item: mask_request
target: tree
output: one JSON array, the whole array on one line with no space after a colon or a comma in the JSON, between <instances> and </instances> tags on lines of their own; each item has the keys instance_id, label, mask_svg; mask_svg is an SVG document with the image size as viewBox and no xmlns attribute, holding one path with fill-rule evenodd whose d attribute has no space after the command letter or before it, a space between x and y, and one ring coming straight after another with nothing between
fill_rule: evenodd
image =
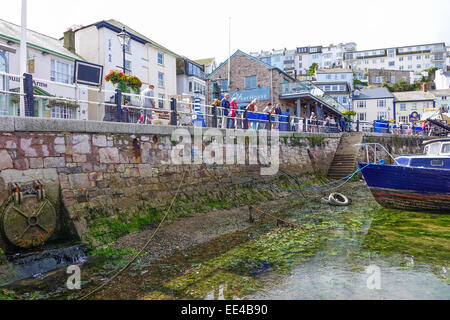
<instances>
[{"instance_id":1,"label":"tree","mask_svg":"<svg viewBox=\"0 0 450 320\"><path fill-rule=\"evenodd\" d=\"M317 63L313 63L310 67L307 72L307 76L311 76L315 75L316 71L318 70L319 66Z\"/></svg>"},{"instance_id":2,"label":"tree","mask_svg":"<svg viewBox=\"0 0 450 320\"><path fill-rule=\"evenodd\" d=\"M387 88L390 92L396 92L413 91L417 91L421 89L421 82L417 81L412 84L410 84L403 80L401 80L394 84L384 83L383 82L382 86Z\"/></svg>"}]
</instances>

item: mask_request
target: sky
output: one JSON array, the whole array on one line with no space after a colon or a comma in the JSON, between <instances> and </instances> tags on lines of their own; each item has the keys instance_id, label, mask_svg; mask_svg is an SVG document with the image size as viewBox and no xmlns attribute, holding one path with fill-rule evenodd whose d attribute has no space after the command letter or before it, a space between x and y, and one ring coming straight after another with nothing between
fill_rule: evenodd
<instances>
[{"instance_id":1,"label":"sky","mask_svg":"<svg viewBox=\"0 0 450 320\"><path fill-rule=\"evenodd\" d=\"M28 28L59 39L67 29L74 25L87 25L101 20L116 19L180 55L193 59L215 57L218 63L227 59L229 51L229 22L231 17L231 53L239 49L247 53L263 50L279 49L283 48L292 49L303 46L326 45L344 42L356 42L359 50L442 42L450 46L450 0L444 0L313 0L304 1L300 0L229 0L225 1L199 0L126 1L120 0L28 0ZM20 25L21 9L21 0L2 0L0 18Z\"/></svg>"}]
</instances>

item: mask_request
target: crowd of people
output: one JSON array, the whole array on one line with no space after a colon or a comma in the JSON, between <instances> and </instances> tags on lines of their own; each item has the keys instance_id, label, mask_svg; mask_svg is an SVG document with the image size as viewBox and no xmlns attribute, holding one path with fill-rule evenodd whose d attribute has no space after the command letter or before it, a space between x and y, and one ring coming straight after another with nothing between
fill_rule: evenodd
<instances>
[{"instance_id":1,"label":"crowd of people","mask_svg":"<svg viewBox=\"0 0 450 320\"><path fill-rule=\"evenodd\" d=\"M262 129L269 130L278 130L282 122L289 127L289 131L329 132L343 132L351 130L351 125L344 117L337 119L329 114L323 121L319 121L315 112L311 112L311 116L304 122L295 117L292 117L290 123L283 122L281 118L283 114L281 104L276 104L268 103L260 114L267 114L267 120L249 120L249 129L258 130ZM226 93L222 100L217 99L213 101L212 106L216 106L215 110L220 121L217 125L222 128L233 129L240 129L244 128L244 122L245 110L247 113L257 113L258 98L251 101L243 110L239 109L236 98L230 99L230 94ZM141 92L141 109L137 118L137 124L152 124L152 111L156 108L154 89L154 85L148 85L150 86ZM125 122L136 122L130 116L129 101L125 99L122 110L125 112ZM305 124L307 128L303 128ZM270 118L270 121L266 121Z\"/></svg>"}]
</instances>

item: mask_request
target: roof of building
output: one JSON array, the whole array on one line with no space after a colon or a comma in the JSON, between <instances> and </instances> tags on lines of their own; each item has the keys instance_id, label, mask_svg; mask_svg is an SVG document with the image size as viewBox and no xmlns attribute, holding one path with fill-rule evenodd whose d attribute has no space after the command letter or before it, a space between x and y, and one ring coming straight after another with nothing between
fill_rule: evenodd
<instances>
[{"instance_id":1,"label":"roof of building","mask_svg":"<svg viewBox=\"0 0 450 320\"><path fill-rule=\"evenodd\" d=\"M435 98L433 94L429 92L419 91L408 91L404 92L397 92L393 93L396 102L397 101L417 101L430 100L434 100Z\"/></svg>"},{"instance_id":2,"label":"roof of building","mask_svg":"<svg viewBox=\"0 0 450 320\"><path fill-rule=\"evenodd\" d=\"M355 90L355 92L353 96L353 100L362 100L371 99L394 98L393 94L386 88L374 88L372 89L367 89ZM356 91L357 93L359 90L359 95L355 95Z\"/></svg>"},{"instance_id":3,"label":"roof of building","mask_svg":"<svg viewBox=\"0 0 450 320\"><path fill-rule=\"evenodd\" d=\"M434 95L439 97L446 96L450 96L450 89L443 89L439 90L435 90L429 91Z\"/></svg>"},{"instance_id":4,"label":"roof of building","mask_svg":"<svg viewBox=\"0 0 450 320\"><path fill-rule=\"evenodd\" d=\"M353 73L353 70L349 69L337 68L331 68L329 69L318 69L316 73L320 74L337 73Z\"/></svg>"},{"instance_id":5,"label":"roof of building","mask_svg":"<svg viewBox=\"0 0 450 320\"><path fill-rule=\"evenodd\" d=\"M61 42L57 39L28 29L27 32L27 46L34 49L43 51L52 54L56 55L72 60L78 59L79 60L84 60L83 58L65 48ZM4 20L0 20L0 38L1 38L18 43L20 43L21 33L21 26L12 23Z\"/></svg>"},{"instance_id":6,"label":"roof of building","mask_svg":"<svg viewBox=\"0 0 450 320\"><path fill-rule=\"evenodd\" d=\"M193 61L201 65L208 66L206 65L211 65L215 60L215 58L208 58L204 59L200 59L196 60Z\"/></svg>"},{"instance_id":7,"label":"roof of building","mask_svg":"<svg viewBox=\"0 0 450 320\"><path fill-rule=\"evenodd\" d=\"M125 24L126 32L130 35L133 40L140 42L144 44L148 44L167 53L169 53L177 57L181 57L181 56L152 40L140 33L129 27ZM75 32L92 26L96 26L98 28L106 27L107 28L118 33L122 31L124 24L114 19L110 19L108 20L103 20L83 27L79 29L75 30Z\"/></svg>"}]
</instances>

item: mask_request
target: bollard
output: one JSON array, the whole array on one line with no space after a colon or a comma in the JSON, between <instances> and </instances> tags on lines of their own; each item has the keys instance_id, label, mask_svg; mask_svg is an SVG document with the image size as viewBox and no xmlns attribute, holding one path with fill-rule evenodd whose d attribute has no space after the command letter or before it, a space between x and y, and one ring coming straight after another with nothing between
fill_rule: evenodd
<instances>
[{"instance_id":1,"label":"bollard","mask_svg":"<svg viewBox=\"0 0 450 320\"><path fill-rule=\"evenodd\" d=\"M171 112L172 110L170 117L170 125L175 126L177 126L177 102L175 98L172 98L171 101Z\"/></svg>"},{"instance_id":2,"label":"bollard","mask_svg":"<svg viewBox=\"0 0 450 320\"><path fill-rule=\"evenodd\" d=\"M218 124L217 107L215 104L212 107L212 126L213 128L217 128Z\"/></svg>"},{"instance_id":3,"label":"bollard","mask_svg":"<svg viewBox=\"0 0 450 320\"><path fill-rule=\"evenodd\" d=\"M244 115L244 125L243 123L244 128L242 129L247 130L248 130L249 126L248 125L248 110L245 110Z\"/></svg>"},{"instance_id":4,"label":"bollard","mask_svg":"<svg viewBox=\"0 0 450 320\"><path fill-rule=\"evenodd\" d=\"M115 100L115 102L117 109L116 111L117 117L116 121L118 122L122 122L122 93L120 89L116 89Z\"/></svg>"},{"instance_id":5,"label":"bollard","mask_svg":"<svg viewBox=\"0 0 450 320\"><path fill-rule=\"evenodd\" d=\"M31 74L24 73L23 75L24 77L23 82L24 80L24 91L25 97L24 95L25 109L25 116L28 117L34 117L34 106L33 85L33 78Z\"/></svg>"},{"instance_id":6,"label":"bollard","mask_svg":"<svg viewBox=\"0 0 450 320\"><path fill-rule=\"evenodd\" d=\"M306 118L303 118L303 132L306 132L307 128L306 127Z\"/></svg>"}]
</instances>

